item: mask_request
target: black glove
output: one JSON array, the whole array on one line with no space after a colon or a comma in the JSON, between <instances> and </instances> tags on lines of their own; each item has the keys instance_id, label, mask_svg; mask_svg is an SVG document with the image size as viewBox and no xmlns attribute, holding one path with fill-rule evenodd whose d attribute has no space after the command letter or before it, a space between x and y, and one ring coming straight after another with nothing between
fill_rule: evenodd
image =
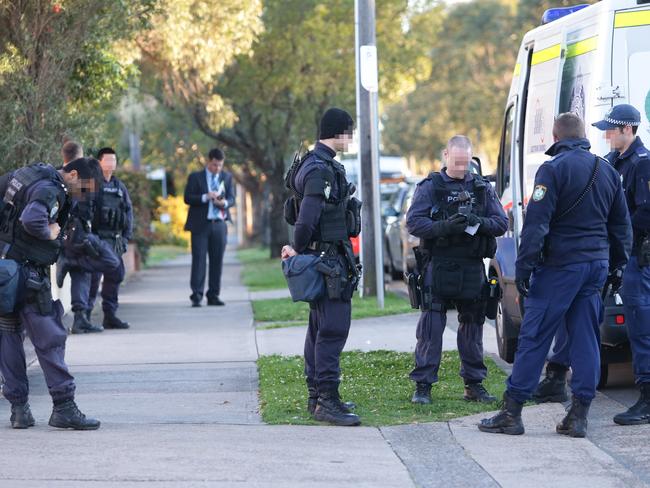
<instances>
[{"instance_id":1,"label":"black glove","mask_svg":"<svg viewBox=\"0 0 650 488\"><path fill-rule=\"evenodd\" d=\"M467 226L467 216L457 213L445 220L440 222L442 233L444 235L455 234L459 234L463 232Z\"/></svg>"},{"instance_id":2,"label":"black glove","mask_svg":"<svg viewBox=\"0 0 650 488\"><path fill-rule=\"evenodd\" d=\"M622 284L623 274L623 270L620 266L611 270L608 275L607 279L605 283L605 287L606 291L611 285L611 292L616 293L620 288Z\"/></svg>"},{"instance_id":3,"label":"black glove","mask_svg":"<svg viewBox=\"0 0 650 488\"><path fill-rule=\"evenodd\" d=\"M470 214L467 216L468 222L468 226L472 226L472 227L478 224L482 226L482 218L474 214Z\"/></svg>"},{"instance_id":4,"label":"black glove","mask_svg":"<svg viewBox=\"0 0 650 488\"><path fill-rule=\"evenodd\" d=\"M518 291L521 296L526 297L528 296L530 287L529 278L523 278L519 279L515 280L516 287Z\"/></svg>"}]
</instances>

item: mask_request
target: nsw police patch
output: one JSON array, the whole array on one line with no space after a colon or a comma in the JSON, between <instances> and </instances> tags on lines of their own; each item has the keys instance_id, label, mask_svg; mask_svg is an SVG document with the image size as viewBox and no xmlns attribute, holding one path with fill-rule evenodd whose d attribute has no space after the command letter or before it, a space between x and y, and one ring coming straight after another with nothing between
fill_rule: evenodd
<instances>
[{"instance_id":1,"label":"nsw police patch","mask_svg":"<svg viewBox=\"0 0 650 488\"><path fill-rule=\"evenodd\" d=\"M541 201L544 197L547 191L547 187L543 185L536 185L534 189L532 196L533 201Z\"/></svg>"},{"instance_id":2,"label":"nsw police patch","mask_svg":"<svg viewBox=\"0 0 650 488\"><path fill-rule=\"evenodd\" d=\"M330 183L326 181L324 190L325 198L328 199L330 198L331 190L332 189Z\"/></svg>"},{"instance_id":3,"label":"nsw police patch","mask_svg":"<svg viewBox=\"0 0 650 488\"><path fill-rule=\"evenodd\" d=\"M57 214L59 210L59 206L57 202L52 208L49 216L51 219L55 217Z\"/></svg>"}]
</instances>

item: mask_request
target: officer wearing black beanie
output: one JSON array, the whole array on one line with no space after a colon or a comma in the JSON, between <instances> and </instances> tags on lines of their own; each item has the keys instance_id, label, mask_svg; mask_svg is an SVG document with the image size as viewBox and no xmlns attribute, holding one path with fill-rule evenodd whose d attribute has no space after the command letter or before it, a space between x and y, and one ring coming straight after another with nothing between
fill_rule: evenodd
<instances>
[{"instance_id":1,"label":"officer wearing black beanie","mask_svg":"<svg viewBox=\"0 0 650 488\"><path fill-rule=\"evenodd\" d=\"M351 134L354 123L351 116L344 110L337 108L330 108L324 114L320 122L319 140L331 139L347 133Z\"/></svg>"},{"instance_id":2,"label":"officer wearing black beanie","mask_svg":"<svg viewBox=\"0 0 650 488\"><path fill-rule=\"evenodd\" d=\"M328 277L328 291L325 296L310 304L309 324L305 344L305 373L308 390L308 411L317 420L343 426L360 425L360 418L352 412L353 404L342 402L338 392L340 373L340 355L346 342L351 322L351 298L358 283L358 275L349 237L355 236L360 223L356 217L350 223L350 208L361 203L351 197L355 187L348 183L343 166L334 159L338 151L345 151L352 140L353 118L345 111L338 108L329 108L320 120L319 139L315 146L288 175L291 187L299 209L296 220L288 223L295 224L293 246L285 246L282 250L282 258L286 259L297 254L309 254L322 255L325 263L340 270L340 277Z\"/></svg>"}]
</instances>

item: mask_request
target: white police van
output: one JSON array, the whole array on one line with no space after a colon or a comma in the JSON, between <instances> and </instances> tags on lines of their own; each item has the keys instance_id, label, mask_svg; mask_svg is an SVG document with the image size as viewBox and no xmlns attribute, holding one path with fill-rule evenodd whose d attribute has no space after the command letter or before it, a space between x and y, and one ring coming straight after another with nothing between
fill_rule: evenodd
<instances>
[{"instance_id":1,"label":"white police van","mask_svg":"<svg viewBox=\"0 0 650 488\"><path fill-rule=\"evenodd\" d=\"M549 158L544 153L553 143L552 128L555 115L564 112L577 112L585 121L593 152L604 157L610 150L602 132L591 126L591 122L599 121L614 104L627 103L634 105L643 115L638 135L648 143L650 139L650 0L604 0L595 4L547 10L542 25L525 34L520 47L505 112L495 188L509 217L509 231L499 240L498 253L488 266L490 275L499 279L503 292L496 323L499 354L506 361L513 362L522 314L518 295L514 282L516 253L526 206L538 167ZM601 329L603 373L600 384L606 383L607 363L629 360L629 350L620 299L612 297L606 301L606 319Z\"/></svg>"}]
</instances>

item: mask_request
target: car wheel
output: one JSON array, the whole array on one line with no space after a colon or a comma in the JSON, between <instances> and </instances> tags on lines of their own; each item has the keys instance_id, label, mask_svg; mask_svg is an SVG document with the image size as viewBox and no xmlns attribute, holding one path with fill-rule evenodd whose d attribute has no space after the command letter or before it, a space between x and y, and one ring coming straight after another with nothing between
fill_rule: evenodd
<instances>
[{"instance_id":1,"label":"car wheel","mask_svg":"<svg viewBox=\"0 0 650 488\"><path fill-rule=\"evenodd\" d=\"M517 340L509 337L508 339L506 329L509 323L507 318L504 313L502 303L500 300L497 307L497 311L495 319L495 326L499 356L505 361L513 364L517 347Z\"/></svg>"}]
</instances>

